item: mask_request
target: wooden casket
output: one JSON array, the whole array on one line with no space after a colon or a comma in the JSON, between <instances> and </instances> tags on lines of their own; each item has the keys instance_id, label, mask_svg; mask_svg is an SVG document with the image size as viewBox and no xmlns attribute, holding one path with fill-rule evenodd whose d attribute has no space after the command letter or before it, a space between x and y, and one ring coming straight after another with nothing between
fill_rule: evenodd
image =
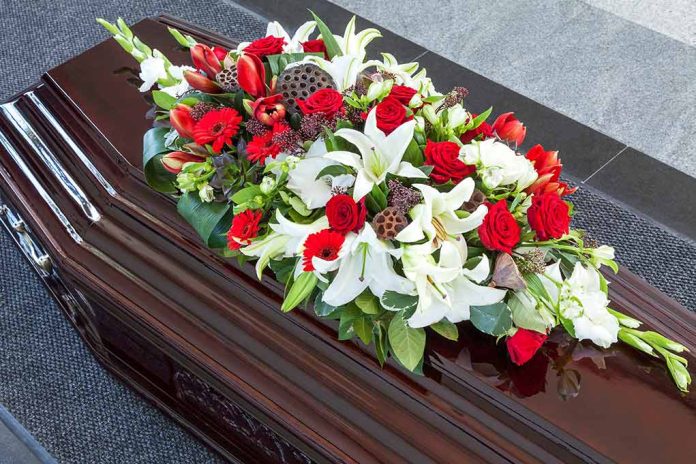
<instances>
[{"instance_id":1,"label":"wooden casket","mask_svg":"<svg viewBox=\"0 0 696 464\"><path fill-rule=\"evenodd\" d=\"M259 283L251 269L221 258L204 247L193 230L177 214L174 201L147 186L142 173L142 136L152 123L146 116L153 106L137 89L135 62L110 39L45 74L41 82L0 107L0 219L33 264L87 344L104 366L230 460L251 463L274 462L545 462L696 462L696 396L679 394L662 363L620 345L604 351L557 336L542 355L523 367L512 366L493 338L463 327L458 343L430 337L422 376L411 374L392 363L380 368L370 347L336 340L334 323L318 320L311 311L279 312L283 287L269 279ZM696 316L625 270L611 277L615 308L634 315L695 351ZM170 24L210 43L231 46L231 41L168 17L144 20L133 27L139 37L176 60L187 63L188 57L170 38L165 27Z\"/></svg>"}]
</instances>

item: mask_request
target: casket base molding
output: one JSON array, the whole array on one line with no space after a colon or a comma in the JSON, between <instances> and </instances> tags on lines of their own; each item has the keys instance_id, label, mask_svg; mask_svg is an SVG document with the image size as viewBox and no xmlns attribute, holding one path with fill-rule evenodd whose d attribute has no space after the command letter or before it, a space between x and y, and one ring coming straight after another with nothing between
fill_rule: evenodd
<instances>
[{"instance_id":1,"label":"casket base molding","mask_svg":"<svg viewBox=\"0 0 696 464\"><path fill-rule=\"evenodd\" d=\"M336 340L334 324L317 319L310 310L281 314L282 287L268 278L259 284L251 267L238 267L204 248L190 227L178 217L173 200L148 188L140 166L142 136L152 122L144 118L151 106L136 89L131 59L112 41L107 41L43 75L42 82L0 106L0 218L97 358L111 371L231 461L250 462L563 462L638 461L662 458L664 462L689 462L696 453L696 444L688 438L696 423L694 397L680 396L660 362L622 348L579 361L565 360L543 372L542 388L532 396L514 381L516 373L491 342L462 326L463 339L456 343L430 337L423 377L411 375L392 363L380 369L370 348ZM644 320L649 325L695 350L696 317L634 275L623 271L611 277L613 306ZM210 43L233 46L228 40L167 16L142 21L132 28L146 43L163 51L172 61L187 62L187 55L167 36L166 25L175 26ZM575 370L583 381L579 396L561 402L556 392L560 376Z\"/></svg>"}]
</instances>

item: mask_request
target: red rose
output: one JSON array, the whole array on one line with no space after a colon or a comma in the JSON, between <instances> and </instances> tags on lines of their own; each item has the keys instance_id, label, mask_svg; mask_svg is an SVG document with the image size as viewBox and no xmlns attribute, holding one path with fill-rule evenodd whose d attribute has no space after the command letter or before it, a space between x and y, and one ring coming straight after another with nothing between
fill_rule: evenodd
<instances>
[{"instance_id":1,"label":"red rose","mask_svg":"<svg viewBox=\"0 0 696 464\"><path fill-rule=\"evenodd\" d=\"M478 230L482 244L488 249L500 251L508 253L512 253L512 248L519 243L520 239L521 230L514 217L507 209L507 202L503 200L493 205L487 202L488 212Z\"/></svg>"},{"instance_id":2,"label":"red rose","mask_svg":"<svg viewBox=\"0 0 696 464\"><path fill-rule=\"evenodd\" d=\"M389 95L395 98L404 105L408 106L411 99L417 92L416 90L407 86L399 85L393 85Z\"/></svg>"},{"instance_id":3,"label":"red rose","mask_svg":"<svg viewBox=\"0 0 696 464\"><path fill-rule=\"evenodd\" d=\"M475 171L475 166L464 164L459 158L459 147L456 143L447 141L441 142L435 142L428 140L425 149L425 164L434 166L430 176L437 183L445 183L450 180L456 184Z\"/></svg>"},{"instance_id":4,"label":"red rose","mask_svg":"<svg viewBox=\"0 0 696 464\"><path fill-rule=\"evenodd\" d=\"M342 113L344 111L343 102L343 96L338 91L328 88L318 90L312 94L306 99L297 99L296 101L301 110L304 115L320 113L328 117L331 117L338 113Z\"/></svg>"},{"instance_id":5,"label":"red rose","mask_svg":"<svg viewBox=\"0 0 696 464\"><path fill-rule=\"evenodd\" d=\"M532 204L529 208L527 213L530 226L536 233L537 239L543 241L553 238L557 239L568 233L570 224L569 207L556 193L546 193L544 194L535 194L532 198Z\"/></svg>"},{"instance_id":6,"label":"red rose","mask_svg":"<svg viewBox=\"0 0 696 464\"><path fill-rule=\"evenodd\" d=\"M272 36L268 36L251 42L244 50L244 52L256 55L260 58L269 55L279 54L283 52L283 47L286 39Z\"/></svg>"},{"instance_id":7,"label":"red rose","mask_svg":"<svg viewBox=\"0 0 696 464\"><path fill-rule=\"evenodd\" d=\"M326 206L326 213L331 229L344 234L352 231L357 233L363 226L365 222L367 211L363 198L357 204L350 195L343 194L339 194L332 197L328 202Z\"/></svg>"},{"instance_id":8,"label":"red rose","mask_svg":"<svg viewBox=\"0 0 696 464\"><path fill-rule=\"evenodd\" d=\"M258 236L259 228L259 224L263 215L262 210L248 210L248 209L234 216L230 229L227 234L228 246L229 250L236 250L245 245L249 245L252 239Z\"/></svg>"},{"instance_id":9,"label":"red rose","mask_svg":"<svg viewBox=\"0 0 696 464\"><path fill-rule=\"evenodd\" d=\"M405 122L413 118L412 115L407 117L406 107L396 98L390 95L383 99L380 103L376 105L376 124L378 128L388 135L389 134Z\"/></svg>"},{"instance_id":10,"label":"red rose","mask_svg":"<svg viewBox=\"0 0 696 464\"><path fill-rule=\"evenodd\" d=\"M473 129L467 131L461 135L460 139L463 144L469 144L472 140L480 138L484 140L493 137L493 129L488 123L484 121L477 127ZM475 117L478 115L473 115L471 116Z\"/></svg>"},{"instance_id":11,"label":"red rose","mask_svg":"<svg viewBox=\"0 0 696 464\"><path fill-rule=\"evenodd\" d=\"M506 339L507 350L513 363L519 366L523 365L532 358L547 339L547 335L535 331L519 328L514 335Z\"/></svg>"},{"instance_id":12,"label":"red rose","mask_svg":"<svg viewBox=\"0 0 696 464\"><path fill-rule=\"evenodd\" d=\"M310 40L302 43L304 53L324 53L324 58L328 59L328 55L325 43L322 39L317 39L313 40Z\"/></svg>"},{"instance_id":13,"label":"red rose","mask_svg":"<svg viewBox=\"0 0 696 464\"><path fill-rule=\"evenodd\" d=\"M512 112L508 112L500 115L494 122L492 127L493 129L500 139L509 142L513 142L518 146L522 144L526 135L526 127L516 118Z\"/></svg>"}]
</instances>

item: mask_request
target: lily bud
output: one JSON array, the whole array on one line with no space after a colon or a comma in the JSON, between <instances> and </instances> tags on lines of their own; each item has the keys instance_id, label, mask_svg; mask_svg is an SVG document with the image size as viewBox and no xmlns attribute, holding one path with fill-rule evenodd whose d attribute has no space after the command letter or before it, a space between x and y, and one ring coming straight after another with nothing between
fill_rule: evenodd
<instances>
[{"instance_id":1,"label":"lily bud","mask_svg":"<svg viewBox=\"0 0 696 464\"><path fill-rule=\"evenodd\" d=\"M176 174L180 173L183 168L184 164L191 162L200 162L201 158L191 154L179 151L164 154L161 159L162 164L165 169L172 174Z\"/></svg>"},{"instance_id":2,"label":"lily bud","mask_svg":"<svg viewBox=\"0 0 696 464\"><path fill-rule=\"evenodd\" d=\"M277 122L283 121L286 114L286 110L284 106L280 101L282 98L282 94L277 94L270 97L260 98L250 104L253 116L259 121L265 125L272 126Z\"/></svg>"},{"instance_id":3,"label":"lily bud","mask_svg":"<svg viewBox=\"0 0 696 464\"><path fill-rule=\"evenodd\" d=\"M224 91L217 83L210 79L197 72L186 70L183 73L184 77L188 83L192 87L197 90L207 93L223 93Z\"/></svg>"},{"instance_id":4,"label":"lily bud","mask_svg":"<svg viewBox=\"0 0 696 464\"><path fill-rule=\"evenodd\" d=\"M206 45L199 43L190 48L191 57L194 65L196 68L206 73L209 78L213 77L222 70L222 67L219 59L213 49L212 49Z\"/></svg>"},{"instance_id":5,"label":"lily bud","mask_svg":"<svg viewBox=\"0 0 696 464\"><path fill-rule=\"evenodd\" d=\"M178 133L182 137L192 139L195 122L191 114L191 109L188 105L178 104L169 111L170 122L172 126Z\"/></svg>"},{"instance_id":6,"label":"lily bud","mask_svg":"<svg viewBox=\"0 0 696 464\"><path fill-rule=\"evenodd\" d=\"M518 146L522 144L526 135L526 127L516 118L512 112L508 112L500 115L494 122L492 127L500 139L510 142L514 142Z\"/></svg>"},{"instance_id":7,"label":"lily bud","mask_svg":"<svg viewBox=\"0 0 696 464\"><path fill-rule=\"evenodd\" d=\"M266 95L265 74L265 69L260 59L255 54L243 54L236 62L238 77L238 84L244 91L256 98L264 97Z\"/></svg>"}]
</instances>

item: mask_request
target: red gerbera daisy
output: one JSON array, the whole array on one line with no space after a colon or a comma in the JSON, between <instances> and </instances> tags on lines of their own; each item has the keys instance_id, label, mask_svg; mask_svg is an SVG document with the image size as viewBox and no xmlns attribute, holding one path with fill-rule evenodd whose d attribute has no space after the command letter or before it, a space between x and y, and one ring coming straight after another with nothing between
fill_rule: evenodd
<instances>
[{"instance_id":1,"label":"red gerbera daisy","mask_svg":"<svg viewBox=\"0 0 696 464\"><path fill-rule=\"evenodd\" d=\"M275 158L282 150L282 146L273 139L278 135L290 129L287 124L279 123L275 123L272 129L258 135L253 136L252 140L248 142L246 149L248 159L253 162L257 162L261 165L265 165L265 161L268 157Z\"/></svg>"},{"instance_id":2,"label":"red gerbera daisy","mask_svg":"<svg viewBox=\"0 0 696 464\"><path fill-rule=\"evenodd\" d=\"M224 144L231 144L232 139L238 132L242 118L237 111L231 108L224 108L208 111L195 125L193 133L195 142L200 145L212 143L212 151L219 154Z\"/></svg>"},{"instance_id":3,"label":"red gerbera daisy","mask_svg":"<svg viewBox=\"0 0 696 464\"><path fill-rule=\"evenodd\" d=\"M314 271L314 266L312 262L312 257L317 257L326 261L332 261L338 258L338 254L345 239L344 235L338 232L329 229L325 229L308 236L304 244L303 261L304 271Z\"/></svg>"},{"instance_id":4,"label":"red gerbera daisy","mask_svg":"<svg viewBox=\"0 0 696 464\"><path fill-rule=\"evenodd\" d=\"M263 215L262 211L258 210L246 210L234 216L230 229L227 234L228 246L229 250L237 250L243 245L247 245L251 243L251 239L257 237L259 230L259 224Z\"/></svg>"}]
</instances>

